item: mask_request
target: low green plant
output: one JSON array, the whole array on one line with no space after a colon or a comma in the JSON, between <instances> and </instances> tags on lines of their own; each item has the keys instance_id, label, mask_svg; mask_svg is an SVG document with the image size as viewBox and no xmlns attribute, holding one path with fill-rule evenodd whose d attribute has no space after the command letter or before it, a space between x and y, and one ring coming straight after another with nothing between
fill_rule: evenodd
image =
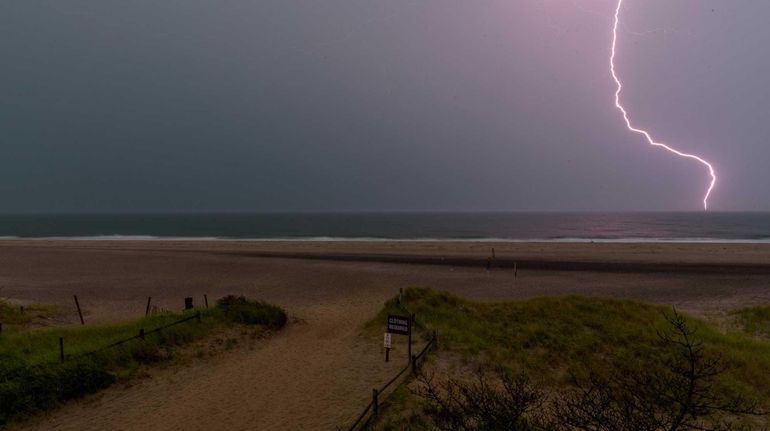
<instances>
[{"instance_id":1,"label":"low green plant","mask_svg":"<svg viewBox=\"0 0 770 431\"><path fill-rule=\"evenodd\" d=\"M19 367L2 374L0 381L0 424L4 424L13 417L47 409L55 406L58 402L79 397L109 386L116 380L115 376L106 370L105 365L95 359L83 359L62 363L41 364L25 367Z\"/></svg>"}]
</instances>

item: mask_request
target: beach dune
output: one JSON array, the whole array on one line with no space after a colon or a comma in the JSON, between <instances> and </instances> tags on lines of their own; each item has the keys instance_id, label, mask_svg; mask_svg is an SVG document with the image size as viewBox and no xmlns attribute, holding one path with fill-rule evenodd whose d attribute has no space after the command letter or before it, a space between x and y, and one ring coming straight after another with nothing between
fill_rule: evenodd
<instances>
[{"instance_id":1,"label":"beach dune","mask_svg":"<svg viewBox=\"0 0 770 431\"><path fill-rule=\"evenodd\" d=\"M714 318L732 308L770 302L770 244L542 243L335 241L48 241L18 240L0 242L0 296L14 301L56 303L73 308L72 323L76 317L71 295L77 294L86 312L86 323L112 321L143 315L148 295L156 306L181 310L184 296L192 296L200 304L205 293L212 300L227 294L241 294L279 304L287 309L293 319L284 332L261 342L255 349L241 349L217 357L151 373L152 377L69 404L45 417L18 426L23 429L216 429L331 429L349 422L368 401L372 389L392 372L382 361L380 346L358 337L358 331L400 287L427 286L482 300L570 294L610 296L672 305L685 311Z\"/></svg>"}]
</instances>

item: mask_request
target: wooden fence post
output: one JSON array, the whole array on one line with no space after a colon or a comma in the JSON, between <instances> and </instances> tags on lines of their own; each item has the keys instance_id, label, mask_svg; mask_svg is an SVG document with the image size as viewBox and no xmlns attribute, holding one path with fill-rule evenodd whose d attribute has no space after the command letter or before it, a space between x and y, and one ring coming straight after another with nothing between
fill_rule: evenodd
<instances>
[{"instance_id":1,"label":"wooden fence post","mask_svg":"<svg viewBox=\"0 0 770 431\"><path fill-rule=\"evenodd\" d=\"M201 323L201 313L199 310L196 314L197 322L200 323Z\"/></svg>"},{"instance_id":2,"label":"wooden fence post","mask_svg":"<svg viewBox=\"0 0 770 431\"><path fill-rule=\"evenodd\" d=\"M78 300L77 295L73 295L74 299L77 309L81 323L81 325L84 325L84 320L80 305Z\"/></svg>"},{"instance_id":3,"label":"wooden fence post","mask_svg":"<svg viewBox=\"0 0 770 431\"><path fill-rule=\"evenodd\" d=\"M148 296L147 304L146 307L145 316L146 318L149 314L151 305L151 301L152 297L150 296Z\"/></svg>"},{"instance_id":4,"label":"wooden fence post","mask_svg":"<svg viewBox=\"0 0 770 431\"><path fill-rule=\"evenodd\" d=\"M373 415L376 416L378 415L379 405L378 394L378 390L373 388L372 392L373 402Z\"/></svg>"},{"instance_id":5,"label":"wooden fence post","mask_svg":"<svg viewBox=\"0 0 770 431\"><path fill-rule=\"evenodd\" d=\"M208 295L204 294L204 300L205 306L208 310L209 306L207 296Z\"/></svg>"},{"instance_id":6,"label":"wooden fence post","mask_svg":"<svg viewBox=\"0 0 770 431\"><path fill-rule=\"evenodd\" d=\"M415 316L414 314L410 314L409 317L410 321L409 325L408 344L408 358L409 360L412 356L412 333L414 324Z\"/></svg>"},{"instance_id":7,"label":"wooden fence post","mask_svg":"<svg viewBox=\"0 0 770 431\"><path fill-rule=\"evenodd\" d=\"M63 363L64 363L65 359L64 350L64 346L63 337L60 337L59 339L60 353L60 362Z\"/></svg>"},{"instance_id":8,"label":"wooden fence post","mask_svg":"<svg viewBox=\"0 0 770 431\"><path fill-rule=\"evenodd\" d=\"M143 340L145 339L145 331L142 327L139 331L139 338Z\"/></svg>"}]
</instances>

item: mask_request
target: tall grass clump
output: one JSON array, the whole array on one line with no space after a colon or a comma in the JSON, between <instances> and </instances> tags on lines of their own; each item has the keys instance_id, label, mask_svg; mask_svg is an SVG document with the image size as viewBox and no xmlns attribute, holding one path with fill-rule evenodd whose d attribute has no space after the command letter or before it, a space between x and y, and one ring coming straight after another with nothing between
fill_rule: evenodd
<instances>
[{"instance_id":1,"label":"tall grass clump","mask_svg":"<svg viewBox=\"0 0 770 431\"><path fill-rule=\"evenodd\" d=\"M735 310L730 313L736 320L743 331L749 334L766 338L770 336L770 306L755 306L736 310Z\"/></svg>"},{"instance_id":2,"label":"tall grass clump","mask_svg":"<svg viewBox=\"0 0 770 431\"><path fill-rule=\"evenodd\" d=\"M30 304L23 307L13 304L5 299L0 299L0 320L3 324L3 332L16 332L35 323L40 323L62 314L62 307L44 304Z\"/></svg>"},{"instance_id":3,"label":"tall grass clump","mask_svg":"<svg viewBox=\"0 0 770 431\"><path fill-rule=\"evenodd\" d=\"M218 300L217 305L223 312L228 319L238 323L263 325L272 328L281 328L287 323L287 313L280 307L265 302L249 300L242 296L236 296L230 295Z\"/></svg>"}]
</instances>

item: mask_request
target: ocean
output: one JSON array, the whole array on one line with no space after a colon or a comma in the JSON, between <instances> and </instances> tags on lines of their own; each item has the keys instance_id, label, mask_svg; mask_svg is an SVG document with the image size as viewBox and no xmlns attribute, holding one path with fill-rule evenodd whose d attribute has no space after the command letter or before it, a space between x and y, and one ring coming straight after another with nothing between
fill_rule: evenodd
<instances>
[{"instance_id":1,"label":"ocean","mask_svg":"<svg viewBox=\"0 0 770 431\"><path fill-rule=\"evenodd\" d=\"M259 239L268 240L291 239L330 240L356 239L387 240L487 240L526 241L608 241L631 242L668 241L695 242L770 242L770 213L654 213L507 213L503 212L475 213L395 213L296 213L172 214L70 214L0 215L0 237L9 238L126 239Z\"/></svg>"}]
</instances>

